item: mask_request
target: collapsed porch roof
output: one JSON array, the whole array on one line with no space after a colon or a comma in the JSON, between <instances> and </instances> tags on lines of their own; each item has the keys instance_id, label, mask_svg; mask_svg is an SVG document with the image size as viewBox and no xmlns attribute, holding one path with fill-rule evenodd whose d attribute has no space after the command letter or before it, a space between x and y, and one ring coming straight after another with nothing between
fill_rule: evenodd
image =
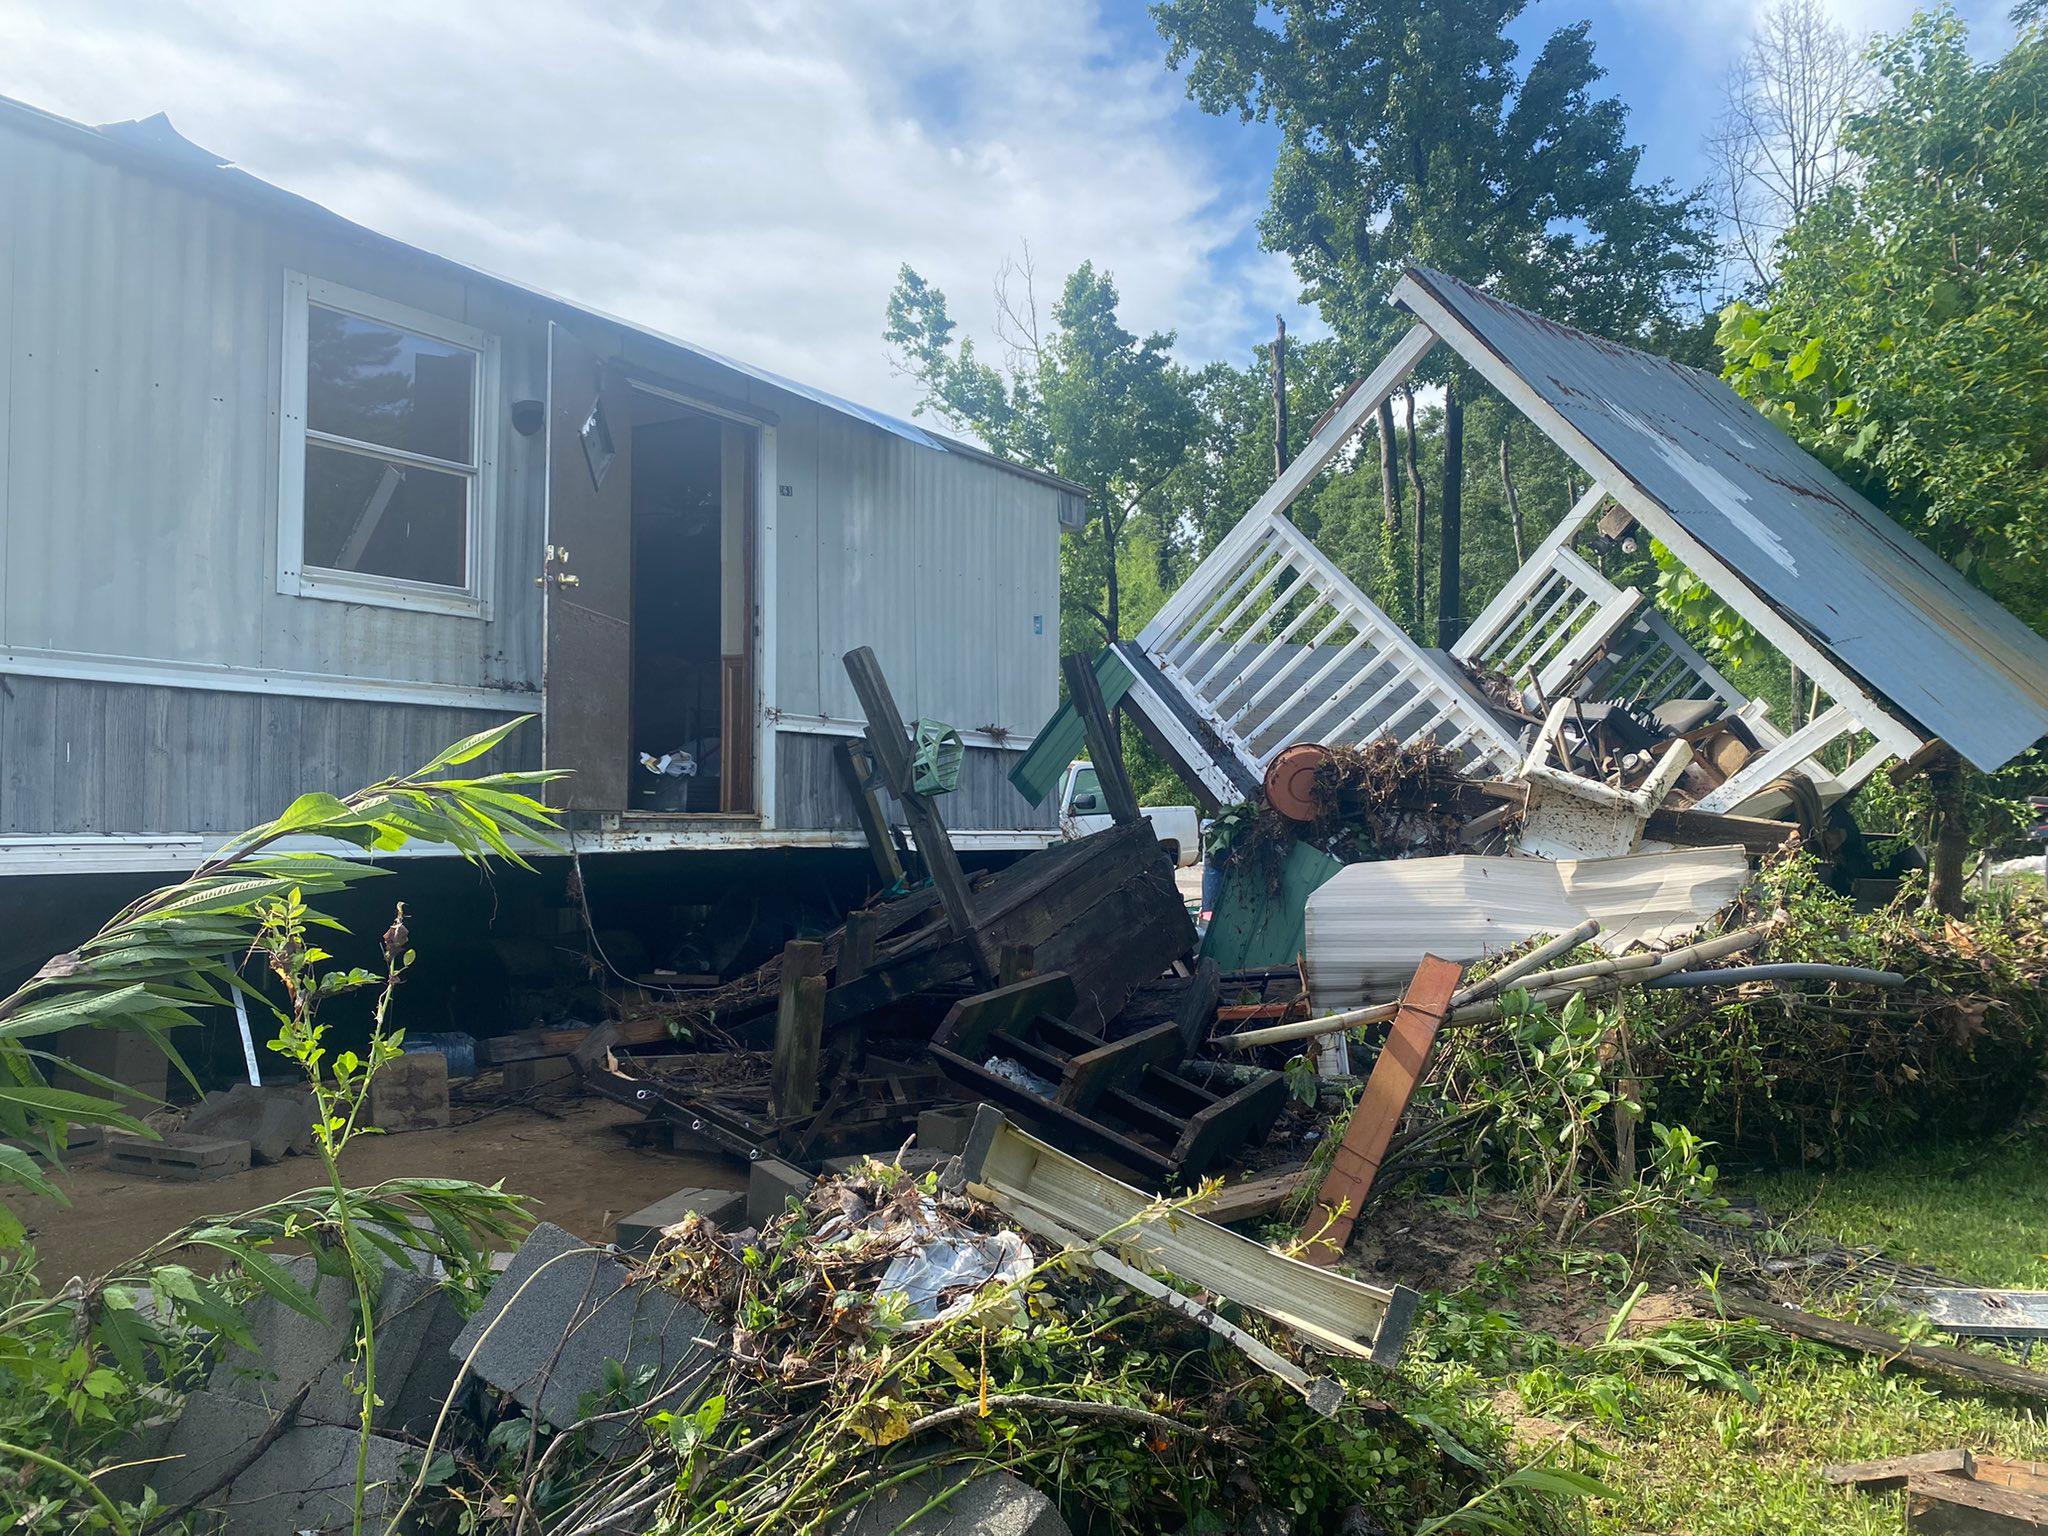
<instances>
[{"instance_id":1,"label":"collapsed porch roof","mask_svg":"<svg viewBox=\"0 0 2048 1536\"><path fill-rule=\"evenodd\" d=\"M1742 606L1722 571L1823 651L1885 705L1987 772L2048 734L2048 643L1849 487L1715 376L1544 320L1438 272L1410 268L1393 297L1501 392L1726 599Z\"/></svg>"}]
</instances>

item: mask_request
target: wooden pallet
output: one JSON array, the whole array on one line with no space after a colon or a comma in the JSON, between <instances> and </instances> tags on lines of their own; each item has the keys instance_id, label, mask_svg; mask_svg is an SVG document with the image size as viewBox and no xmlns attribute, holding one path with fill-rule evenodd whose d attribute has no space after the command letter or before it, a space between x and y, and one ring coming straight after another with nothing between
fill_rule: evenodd
<instances>
[{"instance_id":1,"label":"wooden pallet","mask_svg":"<svg viewBox=\"0 0 2048 1536\"><path fill-rule=\"evenodd\" d=\"M1172 1070L1188 1053L1186 1016L1170 1017L1109 1041L1073 1024L1077 995L1073 980L1063 972L1049 972L963 1000L951 1009L932 1039L933 1057L947 1074L976 1095L1040 1126L1057 1142L1079 1153L1105 1156L1159 1183L1199 1176L1224 1156L1263 1136L1284 1107L1287 1089L1279 1073L1266 1073L1230 1093L1217 1094ZM1053 1086L1046 1097L985 1065L993 1057L1007 1058Z\"/></svg>"}]
</instances>

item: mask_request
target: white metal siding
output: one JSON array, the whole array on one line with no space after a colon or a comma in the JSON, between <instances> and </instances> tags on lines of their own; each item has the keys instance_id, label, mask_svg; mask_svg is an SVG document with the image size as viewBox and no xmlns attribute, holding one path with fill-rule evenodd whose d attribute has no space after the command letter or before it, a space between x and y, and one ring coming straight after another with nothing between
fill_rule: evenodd
<instances>
[{"instance_id":1,"label":"white metal siding","mask_svg":"<svg viewBox=\"0 0 2048 1536\"><path fill-rule=\"evenodd\" d=\"M925 714L970 731L998 725L1024 746L1058 703L1058 491L958 455L936 453L807 405L783 419L781 476L795 494L780 501L777 614L780 645L777 706L790 713L859 721L860 710L839 658L855 645L873 646L906 717Z\"/></svg>"},{"instance_id":2,"label":"white metal siding","mask_svg":"<svg viewBox=\"0 0 2048 1536\"><path fill-rule=\"evenodd\" d=\"M146 682L151 670L237 668L242 686L289 695L293 678L421 684L468 690L537 690L541 685L540 600L533 583L544 538L545 440L511 431L510 403L545 396L548 302L368 238L202 195L0 122L0 648L63 669L81 657L86 674ZM775 476L763 514L774 543L763 555L771 711L852 723L861 717L839 657L862 643L876 648L906 716L932 715L970 732L997 725L1023 746L1056 705L1060 490L963 455L932 450L635 331L576 320L593 344L683 388L747 402L776 418ZM496 579L490 620L283 595L277 591L278 416L285 277L293 269L473 326L500 339ZM9 825L21 831L95 818L60 816L24 783L11 798ZM214 771L247 776L238 744L224 741ZM51 719L52 741L92 722Z\"/></svg>"},{"instance_id":3,"label":"white metal siding","mask_svg":"<svg viewBox=\"0 0 2048 1536\"><path fill-rule=\"evenodd\" d=\"M283 596L276 591L277 419L284 274L299 269L489 330L503 339L503 400L544 394L544 346L534 320L517 315L488 285L451 280L425 263L313 233L169 186L30 134L0 126L0 243L11 271L12 312L0 365L6 456L0 495L5 561L0 643L10 647L485 687L538 687L538 631L533 619L531 553L540 541L540 438L522 439L500 419L499 553L493 622Z\"/></svg>"}]
</instances>

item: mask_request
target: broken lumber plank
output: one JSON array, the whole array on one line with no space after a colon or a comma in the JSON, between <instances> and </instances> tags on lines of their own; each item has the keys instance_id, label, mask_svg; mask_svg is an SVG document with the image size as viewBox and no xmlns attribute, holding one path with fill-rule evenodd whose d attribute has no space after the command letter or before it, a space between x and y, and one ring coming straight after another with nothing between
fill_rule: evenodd
<instances>
[{"instance_id":1,"label":"broken lumber plank","mask_svg":"<svg viewBox=\"0 0 2048 1536\"><path fill-rule=\"evenodd\" d=\"M912 787L912 763L907 729L872 649L864 645L846 653L842 659L866 717L868 739L884 782L912 828L919 854L938 892L953 932L966 944L971 968L984 985L993 982L996 973L977 928L974 905L966 877L936 806Z\"/></svg>"},{"instance_id":2,"label":"broken lumber plank","mask_svg":"<svg viewBox=\"0 0 2048 1536\"><path fill-rule=\"evenodd\" d=\"M1142 1074L1146 1067L1177 1060L1184 1052L1178 1022L1169 1021L1115 1041L1099 1045L1070 1057L1055 1096L1058 1104L1086 1112L1106 1091Z\"/></svg>"},{"instance_id":3,"label":"broken lumber plank","mask_svg":"<svg viewBox=\"0 0 2048 1536\"><path fill-rule=\"evenodd\" d=\"M848 913L837 952L833 980L840 984L858 979L873 966L879 945L879 935L886 917L880 912L868 908Z\"/></svg>"},{"instance_id":4,"label":"broken lumber plank","mask_svg":"<svg viewBox=\"0 0 2048 1536\"><path fill-rule=\"evenodd\" d=\"M851 739L841 739L833 751L835 763L848 789L872 860L885 890L892 890L904 883L905 873L891 837L891 829L872 785L874 777L873 766L864 744Z\"/></svg>"},{"instance_id":5,"label":"broken lumber plank","mask_svg":"<svg viewBox=\"0 0 2048 1536\"><path fill-rule=\"evenodd\" d=\"M1284 1108L1289 1091L1284 1077L1279 1072L1270 1072L1191 1114L1173 1154L1184 1178L1199 1177L1219 1158L1242 1146L1262 1142Z\"/></svg>"},{"instance_id":6,"label":"broken lumber plank","mask_svg":"<svg viewBox=\"0 0 2048 1536\"><path fill-rule=\"evenodd\" d=\"M1145 1178L1164 1182L1174 1174L1168 1158L1105 1124L1036 1095L1019 1084L942 1045L932 1045L932 1056L955 1081L967 1086L984 1101L984 1107L1000 1106L1023 1118L1058 1127L1060 1135L1071 1145L1113 1162ZM1031 1062L1035 1070L1046 1064Z\"/></svg>"},{"instance_id":7,"label":"broken lumber plank","mask_svg":"<svg viewBox=\"0 0 2048 1536\"><path fill-rule=\"evenodd\" d=\"M784 946L768 1101L770 1117L784 1120L814 1111L819 1091L818 1071L825 1012L825 952L823 944L807 940L792 940Z\"/></svg>"},{"instance_id":8,"label":"broken lumber plank","mask_svg":"<svg viewBox=\"0 0 2048 1536\"><path fill-rule=\"evenodd\" d=\"M1197 1199L1187 1208L1194 1213L1225 1225L1251 1220L1281 1210L1310 1182L1311 1170L1305 1166L1278 1173L1228 1184L1210 1195Z\"/></svg>"},{"instance_id":9,"label":"broken lumber plank","mask_svg":"<svg viewBox=\"0 0 2048 1536\"><path fill-rule=\"evenodd\" d=\"M1782 1306L1735 1290L1722 1293L1722 1306L1730 1315L1761 1320L1783 1331L1853 1353L1871 1355L1888 1367L1895 1365L1923 1374L2028 1398L2048 1399L2048 1376L1995 1358L1946 1346L1911 1343L1882 1330L1855 1323L1822 1317L1801 1309Z\"/></svg>"},{"instance_id":10,"label":"broken lumber plank","mask_svg":"<svg viewBox=\"0 0 2048 1536\"><path fill-rule=\"evenodd\" d=\"M1330 1263L1342 1255L1402 1117L1428 1065L1433 1046L1463 975L1462 965L1425 954L1411 982L1309 1216L1303 1235L1316 1239L1308 1253L1313 1262Z\"/></svg>"},{"instance_id":11,"label":"broken lumber plank","mask_svg":"<svg viewBox=\"0 0 2048 1536\"><path fill-rule=\"evenodd\" d=\"M1133 825L1143 821L1124 763L1120 739L1113 716L1102 695L1089 658L1082 653L1070 653L1061 662L1070 697L1081 720L1090 755L1109 814L1117 825Z\"/></svg>"},{"instance_id":12,"label":"broken lumber plank","mask_svg":"<svg viewBox=\"0 0 2048 1536\"><path fill-rule=\"evenodd\" d=\"M1909 1477L1921 1475L1956 1474L1967 1478L1975 1475L1974 1457L1968 1449L1950 1448L1864 1462L1832 1465L1822 1468L1823 1481L1836 1485L1853 1485L1869 1491L1881 1491L1904 1486Z\"/></svg>"},{"instance_id":13,"label":"broken lumber plank","mask_svg":"<svg viewBox=\"0 0 2048 1536\"><path fill-rule=\"evenodd\" d=\"M1907 1529L1915 1536L2037 1536L2048 1529L2048 1497L1948 1474L1911 1475L1907 1480Z\"/></svg>"},{"instance_id":14,"label":"broken lumber plank","mask_svg":"<svg viewBox=\"0 0 2048 1536\"><path fill-rule=\"evenodd\" d=\"M1044 1013L1063 1019L1075 1006L1076 994L1073 982L1064 972L1047 972L955 1002L933 1035L933 1042L966 1055L981 1055L995 1033L1015 1035Z\"/></svg>"}]
</instances>

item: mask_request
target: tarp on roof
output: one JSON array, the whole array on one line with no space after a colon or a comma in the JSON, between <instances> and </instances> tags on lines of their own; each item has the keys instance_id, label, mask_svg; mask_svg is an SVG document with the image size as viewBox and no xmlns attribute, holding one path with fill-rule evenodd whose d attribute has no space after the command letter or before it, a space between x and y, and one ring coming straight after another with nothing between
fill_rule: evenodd
<instances>
[{"instance_id":1,"label":"tarp on roof","mask_svg":"<svg viewBox=\"0 0 2048 1536\"><path fill-rule=\"evenodd\" d=\"M1469 334L1442 337L1461 352L1475 342L1499 360L1701 545L1889 704L1988 772L2048 734L2048 644L1834 475L1715 376L1544 320L1435 271L1412 268L1394 297L1417 285L1443 305Z\"/></svg>"}]
</instances>

